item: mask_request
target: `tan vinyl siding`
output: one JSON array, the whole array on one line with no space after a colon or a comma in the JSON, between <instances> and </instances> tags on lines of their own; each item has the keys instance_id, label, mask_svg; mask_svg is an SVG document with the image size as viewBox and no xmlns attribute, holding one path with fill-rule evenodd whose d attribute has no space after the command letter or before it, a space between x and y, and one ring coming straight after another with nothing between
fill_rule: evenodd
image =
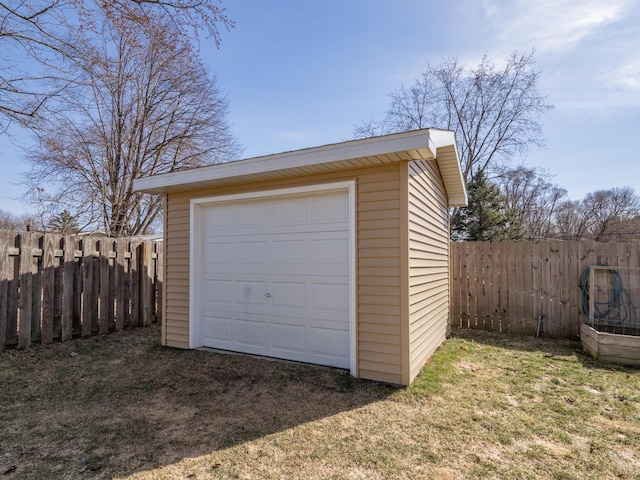
<instances>
[{"instance_id":1,"label":"tan vinyl siding","mask_svg":"<svg viewBox=\"0 0 640 480\"><path fill-rule=\"evenodd\" d=\"M189 304L188 290L189 286L189 197L184 195L167 195L166 200L165 239L165 254L166 258L165 275L165 283L166 287L164 316L165 324L165 344L170 347L189 348L188 316Z\"/></svg>"},{"instance_id":2,"label":"tan vinyl siding","mask_svg":"<svg viewBox=\"0 0 640 480\"><path fill-rule=\"evenodd\" d=\"M356 203L357 333L357 375L363 378L394 383L402 383L401 352L401 318L400 311L401 287L399 264L400 258L400 164L386 164L381 166L278 180L168 194L167 206L166 249L167 255L166 282L167 288L165 317L166 321L166 345L175 347L189 348L189 231L190 199L200 197L299 186L343 180L356 180Z\"/></svg>"},{"instance_id":3,"label":"tan vinyl siding","mask_svg":"<svg viewBox=\"0 0 640 480\"><path fill-rule=\"evenodd\" d=\"M443 181L435 161L413 161L408 163L409 229L409 287L408 291L409 303L409 381L413 380L420 371L425 362L445 339L448 319L449 298L449 224L448 203Z\"/></svg>"},{"instance_id":4,"label":"tan vinyl siding","mask_svg":"<svg viewBox=\"0 0 640 480\"><path fill-rule=\"evenodd\" d=\"M358 302L358 375L363 378L402 384L401 320L400 303L401 299L400 262L401 249L400 234L400 168L398 164L376 170L368 175L358 175L357 200L357 251L358 277L357 282Z\"/></svg>"}]
</instances>

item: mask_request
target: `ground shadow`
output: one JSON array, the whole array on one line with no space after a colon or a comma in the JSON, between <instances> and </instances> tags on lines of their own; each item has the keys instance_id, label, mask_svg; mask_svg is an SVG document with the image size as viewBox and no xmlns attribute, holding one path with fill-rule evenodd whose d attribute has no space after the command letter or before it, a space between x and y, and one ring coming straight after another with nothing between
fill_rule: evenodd
<instances>
[{"instance_id":1,"label":"ground shadow","mask_svg":"<svg viewBox=\"0 0 640 480\"><path fill-rule=\"evenodd\" d=\"M173 464L185 458L197 457L385 399L398 387L353 378L343 370L231 354L173 349L159 346L157 326L92 338L40 347L32 352L10 352L14 374L4 370L3 381L6 387L0 397L4 410L0 418L8 426L0 443L7 465L0 465L3 470L16 464L15 478L112 478ZM8 365L4 358L0 367Z\"/></svg>"}]
</instances>

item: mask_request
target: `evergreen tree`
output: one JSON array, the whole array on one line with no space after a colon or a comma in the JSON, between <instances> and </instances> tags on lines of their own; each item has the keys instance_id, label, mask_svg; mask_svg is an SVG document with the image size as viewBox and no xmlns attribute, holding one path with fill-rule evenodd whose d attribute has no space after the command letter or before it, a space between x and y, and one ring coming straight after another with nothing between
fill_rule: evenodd
<instances>
[{"instance_id":1,"label":"evergreen tree","mask_svg":"<svg viewBox=\"0 0 640 480\"><path fill-rule=\"evenodd\" d=\"M66 209L65 209L58 214L51 217L47 225L48 229L54 232L59 233L68 234L77 233L81 230L74 216Z\"/></svg>"},{"instance_id":2,"label":"evergreen tree","mask_svg":"<svg viewBox=\"0 0 640 480\"><path fill-rule=\"evenodd\" d=\"M479 171L472 178L468 185L468 194L469 202L468 206L460 209L457 215L453 218L451 228L451 240L481 241L502 240L521 240L523 236L522 227L514 210L508 207L506 200L497 186L492 184L486 177L483 171Z\"/></svg>"}]
</instances>

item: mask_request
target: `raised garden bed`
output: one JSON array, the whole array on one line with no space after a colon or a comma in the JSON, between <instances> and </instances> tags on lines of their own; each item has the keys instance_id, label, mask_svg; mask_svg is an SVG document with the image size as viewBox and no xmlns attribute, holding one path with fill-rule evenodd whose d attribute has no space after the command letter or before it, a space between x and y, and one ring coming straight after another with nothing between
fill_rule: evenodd
<instances>
[{"instance_id":1,"label":"raised garden bed","mask_svg":"<svg viewBox=\"0 0 640 480\"><path fill-rule=\"evenodd\" d=\"M585 323L581 323L580 338L583 349L594 358L600 361L640 367L640 336L632 335L624 335L599 331Z\"/></svg>"}]
</instances>

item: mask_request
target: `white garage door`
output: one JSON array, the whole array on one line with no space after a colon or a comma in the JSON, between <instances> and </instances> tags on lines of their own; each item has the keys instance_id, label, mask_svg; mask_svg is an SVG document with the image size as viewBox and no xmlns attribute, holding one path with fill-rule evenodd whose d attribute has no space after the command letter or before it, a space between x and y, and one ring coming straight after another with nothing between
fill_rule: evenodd
<instances>
[{"instance_id":1,"label":"white garage door","mask_svg":"<svg viewBox=\"0 0 640 480\"><path fill-rule=\"evenodd\" d=\"M203 208L203 259L200 298L202 302L202 345L210 347L345 368L350 367L349 298L349 200L347 190L213 203Z\"/></svg>"}]
</instances>

